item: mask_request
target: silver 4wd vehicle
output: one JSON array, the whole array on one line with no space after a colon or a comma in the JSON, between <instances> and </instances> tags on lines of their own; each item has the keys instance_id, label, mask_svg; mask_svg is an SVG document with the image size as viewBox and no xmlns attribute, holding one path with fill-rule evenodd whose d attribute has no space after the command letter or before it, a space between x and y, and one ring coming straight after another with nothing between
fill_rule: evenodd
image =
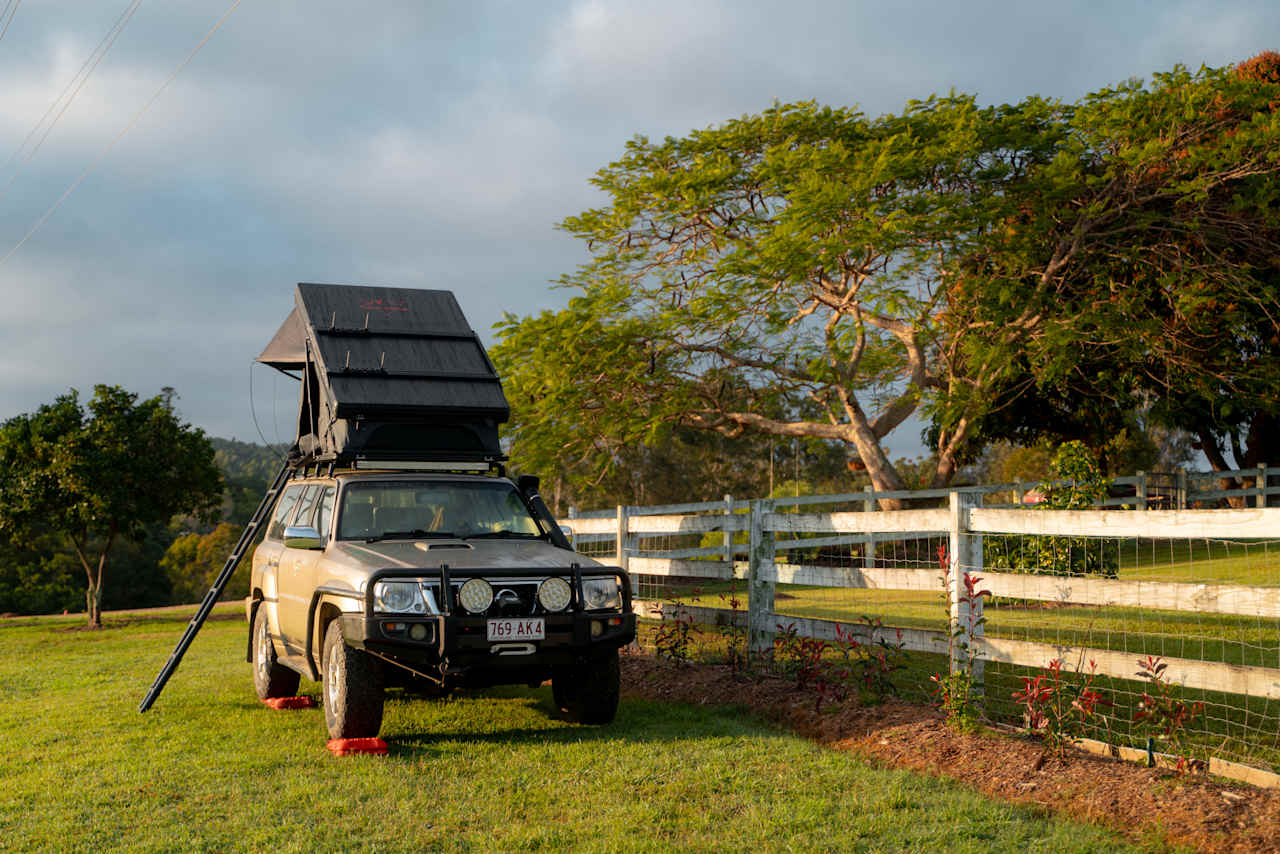
<instances>
[{"instance_id":1,"label":"silver 4wd vehicle","mask_svg":"<svg viewBox=\"0 0 1280 854\"><path fill-rule=\"evenodd\" d=\"M507 478L499 428L511 414L496 370L452 293L438 290L299 283L292 311L257 360L300 382L297 436L286 460L139 709L150 709L253 542L263 537L252 558L249 655L259 698L268 699L295 694L301 676L323 681L325 717L332 738L374 737L381 726L384 691L401 686L438 696L458 687L551 682L557 705L576 721L602 724L614 719L619 695L618 649L635 638L628 574L577 556L537 491L537 477Z\"/></svg>"},{"instance_id":2,"label":"silver 4wd vehicle","mask_svg":"<svg viewBox=\"0 0 1280 854\"><path fill-rule=\"evenodd\" d=\"M352 470L327 476L298 476L284 488L263 541L254 554L247 611L251 628L249 654L259 698L293 696L302 676L322 680L325 719L331 738L374 737L380 729L386 688L399 687L438 697L457 687L551 683L556 704L571 720L599 725L614 719L619 697L618 649L635 638L629 580L623 570L603 567L574 553L536 495L536 480L520 479L523 490L505 476Z\"/></svg>"}]
</instances>

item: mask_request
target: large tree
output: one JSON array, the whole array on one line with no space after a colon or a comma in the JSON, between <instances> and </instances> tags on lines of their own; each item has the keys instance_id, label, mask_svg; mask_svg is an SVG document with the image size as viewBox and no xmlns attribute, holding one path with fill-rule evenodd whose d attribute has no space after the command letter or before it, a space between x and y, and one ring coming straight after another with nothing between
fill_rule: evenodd
<instances>
[{"instance_id":1,"label":"large tree","mask_svg":"<svg viewBox=\"0 0 1280 854\"><path fill-rule=\"evenodd\" d=\"M214 450L201 431L181 422L173 410L172 391L143 401L119 387L99 385L85 409L75 389L33 413L14 417L0 426L0 535L11 539L40 533L57 535L71 546L88 582L85 597L89 626L98 628L108 559L120 539L141 540L148 526L162 523L179 514L209 515L218 507L222 492L221 478L214 464Z\"/></svg>"},{"instance_id":2,"label":"large tree","mask_svg":"<svg viewBox=\"0 0 1280 854\"><path fill-rule=\"evenodd\" d=\"M1012 187L1019 209L949 282L945 320L953 373L962 377L992 363L1006 366L998 380L982 391L975 385L938 399L934 423L944 428L974 412L967 399L976 393L991 402L979 429L984 439L1083 438L1098 450L1140 410L1159 423L1195 434L1214 468L1230 469L1223 450L1230 446L1240 467L1280 457L1280 154L1280 57L1271 54L1236 69L1176 70L1093 94L1072 111L1069 134L1044 178Z\"/></svg>"},{"instance_id":3,"label":"large tree","mask_svg":"<svg viewBox=\"0 0 1280 854\"><path fill-rule=\"evenodd\" d=\"M1052 158L1061 137L1061 108L1035 97L1015 106L979 108L970 97L952 96L911 103L902 113L871 119L857 112L805 103L783 106L660 143L635 138L620 160L601 170L593 181L610 203L564 221L563 228L586 241L594 258L561 283L581 291L563 311L504 321L494 353L515 408L515 447L536 465L567 456L615 459L617 448L651 437L668 425L711 430L733 438L747 432L842 441L878 490L907 486L884 450L883 440L919 409L926 395L951 384L939 324L948 276L985 241L988 229L1013 217L1009 189ZM959 406L939 434L934 482L948 481L971 434L973 419ZM983 379L971 372L965 377L980 392Z\"/></svg>"}]
</instances>

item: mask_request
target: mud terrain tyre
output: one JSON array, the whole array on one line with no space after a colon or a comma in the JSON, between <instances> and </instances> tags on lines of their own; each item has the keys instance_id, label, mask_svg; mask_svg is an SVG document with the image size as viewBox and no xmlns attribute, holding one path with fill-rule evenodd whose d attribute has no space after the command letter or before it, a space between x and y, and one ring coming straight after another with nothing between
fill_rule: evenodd
<instances>
[{"instance_id":1,"label":"mud terrain tyre","mask_svg":"<svg viewBox=\"0 0 1280 854\"><path fill-rule=\"evenodd\" d=\"M362 651L351 648L345 643L340 620L334 619L325 632L323 652L323 703L327 728L331 739L365 738L377 736L382 720L385 691L380 662Z\"/></svg>"},{"instance_id":2,"label":"mud terrain tyre","mask_svg":"<svg viewBox=\"0 0 1280 854\"><path fill-rule=\"evenodd\" d=\"M620 696L620 669L617 649L605 654L582 658L572 664L555 668L552 675L552 690L556 704L569 720L579 723L593 725L608 724L615 718Z\"/></svg>"},{"instance_id":3,"label":"mud terrain tyre","mask_svg":"<svg viewBox=\"0 0 1280 854\"><path fill-rule=\"evenodd\" d=\"M253 670L254 685L259 700L296 696L300 679L299 674L279 663L276 652L269 636L267 614L264 606L260 604L254 611L254 619L252 628Z\"/></svg>"}]
</instances>

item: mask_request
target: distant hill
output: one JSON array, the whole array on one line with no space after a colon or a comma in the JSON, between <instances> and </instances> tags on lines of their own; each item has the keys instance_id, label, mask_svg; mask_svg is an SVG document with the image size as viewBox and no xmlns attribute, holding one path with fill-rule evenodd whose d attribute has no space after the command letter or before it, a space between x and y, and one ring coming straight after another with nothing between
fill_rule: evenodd
<instances>
[{"instance_id":1,"label":"distant hill","mask_svg":"<svg viewBox=\"0 0 1280 854\"><path fill-rule=\"evenodd\" d=\"M287 450L285 445L263 445L239 441L234 439L209 438L215 450L215 462L228 482L247 487L257 487L263 490L269 486L280 467Z\"/></svg>"}]
</instances>

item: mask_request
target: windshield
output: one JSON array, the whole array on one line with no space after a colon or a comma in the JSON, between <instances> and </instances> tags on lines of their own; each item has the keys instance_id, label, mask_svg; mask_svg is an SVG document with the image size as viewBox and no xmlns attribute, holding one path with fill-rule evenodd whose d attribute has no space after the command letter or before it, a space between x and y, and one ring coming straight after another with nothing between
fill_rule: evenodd
<instances>
[{"instance_id":1,"label":"windshield","mask_svg":"<svg viewBox=\"0 0 1280 854\"><path fill-rule=\"evenodd\" d=\"M495 480L491 482L374 481L348 484L342 493L338 538L342 540L365 540L446 537L503 537L520 538L539 537L541 532L515 488L509 483Z\"/></svg>"}]
</instances>

